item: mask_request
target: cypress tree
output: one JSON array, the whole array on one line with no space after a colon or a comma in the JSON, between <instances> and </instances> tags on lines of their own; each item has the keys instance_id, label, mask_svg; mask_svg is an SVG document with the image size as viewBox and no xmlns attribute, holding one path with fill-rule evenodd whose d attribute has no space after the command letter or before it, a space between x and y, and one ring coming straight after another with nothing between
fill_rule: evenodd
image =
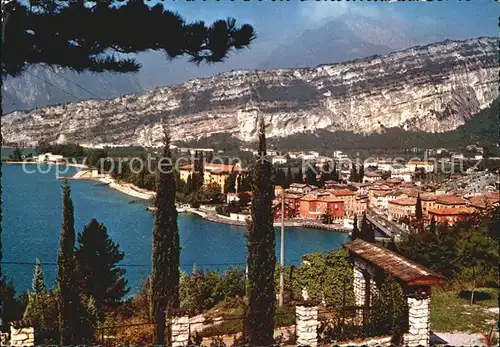
<instances>
[{"instance_id":1,"label":"cypress tree","mask_svg":"<svg viewBox=\"0 0 500 347\"><path fill-rule=\"evenodd\" d=\"M349 181L353 182L357 182L358 180L358 176L357 169L355 163L352 163L351 173L350 174Z\"/></svg>"},{"instance_id":2,"label":"cypress tree","mask_svg":"<svg viewBox=\"0 0 500 347\"><path fill-rule=\"evenodd\" d=\"M359 180L357 181L361 183L363 182L364 174L364 167L362 164L360 167L359 173L357 179Z\"/></svg>"},{"instance_id":3,"label":"cypress tree","mask_svg":"<svg viewBox=\"0 0 500 347\"><path fill-rule=\"evenodd\" d=\"M45 291L45 287L43 269L41 264L38 258L37 257L35 264L32 283L32 288L34 293L36 294L40 294L44 292Z\"/></svg>"},{"instance_id":4,"label":"cypress tree","mask_svg":"<svg viewBox=\"0 0 500 347\"><path fill-rule=\"evenodd\" d=\"M284 187L285 189L290 187L290 186L293 182L293 178L291 170L290 166L289 168L288 166L286 174L285 183Z\"/></svg>"},{"instance_id":5,"label":"cypress tree","mask_svg":"<svg viewBox=\"0 0 500 347\"><path fill-rule=\"evenodd\" d=\"M314 170L310 167L308 167L306 171L306 183L310 185L314 185L317 186L318 184L316 177L316 175L315 170Z\"/></svg>"},{"instance_id":6,"label":"cypress tree","mask_svg":"<svg viewBox=\"0 0 500 347\"><path fill-rule=\"evenodd\" d=\"M360 238L368 242L375 242L375 235L373 227L370 225L367 219L366 213L363 213L363 217L361 223Z\"/></svg>"},{"instance_id":7,"label":"cypress tree","mask_svg":"<svg viewBox=\"0 0 500 347\"><path fill-rule=\"evenodd\" d=\"M276 264L275 247L275 233L273 225L272 203L273 195L273 189L271 181L271 162L263 160L256 160L254 167L253 183L252 190L253 194L251 214L247 243L248 251L248 285L247 289L248 301L248 309L246 313L246 333L247 342L252 346L267 346L274 343L273 334L274 330L275 298L274 272ZM263 159L266 155L265 121L260 116L259 121L259 157Z\"/></svg>"},{"instance_id":8,"label":"cypress tree","mask_svg":"<svg viewBox=\"0 0 500 347\"><path fill-rule=\"evenodd\" d=\"M418 194L416 202L415 211L415 215L418 220L421 220L423 217L422 204L420 196L420 194Z\"/></svg>"},{"instance_id":9,"label":"cypress tree","mask_svg":"<svg viewBox=\"0 0 500 347\"><path fill-rule=\"evenodd\" d=\"M429 232L433 234L436 234L437 227L436 225L436 221L434 216L432 216L431 219L429 227Z\"/></svg>"},{"instance_id":10,"label":"cypress tree","mask_svg":"<svg viewBox=\"0 0 500 347\"><path fill-rule=\"evenodd\" d=\"M153 237L151 288L153 317L155 322L153 343L159 345L171 345L170 325L166 321L166 316L171 317L172 310L179 307L179 281L180 277L179 266L179 259L180 253L177 214L175 203L176 190L172 164L172 157L170 149L170 136L168 130L164 131L164 147L157 174L156 208Z\"/></svg>"},{"instance_id":11,"label":"cypress tree","mask_svg":"<svg viewBox=\"0 0 500 347\"><path fill-rule=\"evenodd\" d=\"M303 183L304 181L303 173L302 169L302 165L300 165L299 168L298 172L295 174L294 183Z\"/></svg>"},{"instance_id":12,"label":"cypress tree","mask_svg":"<svg viewBox=\"0 0 500 347\"><path fill-rule=\"evenodd\" d=\"M357 216L354 216L353 226L353 230L351 235L351 239L354 240L358 238L360 238L360 229L359 231Z\"/></svg>"},{"instance_id":13,"label":"cypress tree","mask_svg":"<svg viewBox=\"0 0 500 347\"><path fill-rule=\"evenodd\" d=\"M58 256L57 291L58 297L59 317L60 345L71 345L80 342L78 336L78 331L80 319L80 307L78 288L75 284L77 281L75 270L76 266L74 252L75 237L74 220L74 212L72 200L70 194L70 188L66 180L63 185L63 221Z\"/></svg>"}]
</instances>

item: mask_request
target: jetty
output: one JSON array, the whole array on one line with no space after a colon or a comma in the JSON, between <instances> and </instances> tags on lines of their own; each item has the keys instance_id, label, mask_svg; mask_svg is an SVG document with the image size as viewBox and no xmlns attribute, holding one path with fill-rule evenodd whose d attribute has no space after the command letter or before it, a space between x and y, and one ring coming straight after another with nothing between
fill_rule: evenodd
<instances>
[{"instance_id":1,"label":"jetty","mask_svg":"<svg viewBox=\"0 0 500 347\"><path fill-rule=\"evenodd\" d=\"M324 230L337 232L348 233L350 232L350 230L340 225L336 224L324 224L316 223L308 222L310 223L305 222L307 223L302 223L301 222L300 227Z\"/></svg>"}]
</instances>

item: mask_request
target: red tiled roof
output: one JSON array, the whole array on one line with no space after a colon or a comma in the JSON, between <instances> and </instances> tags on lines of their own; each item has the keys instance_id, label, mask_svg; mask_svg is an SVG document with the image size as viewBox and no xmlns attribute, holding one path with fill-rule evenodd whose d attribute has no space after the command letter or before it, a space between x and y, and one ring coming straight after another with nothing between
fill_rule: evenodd
<instances>
[{"instance_id":1,"label":"red tiled roof","mask_svg":"<svg viewBox=\"0 0 500 347\"><path fill-rule=\"evenodd\" d=\"M315 201L319 199L315 196L310 195L306 195L302 197L301 200L306 201Z\"/></svg>"},{"instance_id":2,"label":"red tiled roof","mask_svg":"<svg viewBox=\"0 0 500 347\"><path fill-rule=\"evenodd\" d=\"M428 212L430 214L445 216L468 215L475 213L475 209L466 207L460 207L458 208L445 208L429 209Z\"/></svg>"},{"instance_id":3,"label":"red tiled roof","mask_svg":"<svg viewBox=\"0 0 500 347\"><path fill-rule=\"evenodd\" d=\"M442 195L437 198L436 203L448 205L465 205L466 201L464 198L452 195Z\"/></svg>"},{"instance_id":4,"label":"red tiled roof","mask_svg":"<svg viewBox=\"0 0 500 347\"><path fill-rule=\"evenodd\" d=\"M416 205L416 199L414 198L402 198L404 199L400 199L390 200L388 203L404 206L407 206Z\"/></svg>"},{"instance_id":5,"label":"red tiled roof","mask_svg":"<svg viewBox=\"0 0 500 347\"><path fill-rule=\"evenodd\" d=\"M333 195L338 196L354 196L355 194L354 192L348 189L333 189L329 190Z\"/></svg>"},{"instance_id":6,"label":"red tiled roof","mask_svg":"<svg viewBox=\"0 0 500 347\"><path fill-rule=\"evenodd\" d=\"M393 276L405 282L409 285L436 285L445 283L445 277L438 273L428 269L393 252L387 249L365 241L357 239L343 245L351 252Z\"/></svg>"},{"instance_id":7,"label":"red tiled roof","mask_svg":"<svg viewBox=\"0 0 500 347\"><path fill-rule=\"evenodd\" d=\"M322 196L318 198L318 201L326 202L330 202L343 203L343 200L339 199L334 196Z\"/></svg>"}]
</instances>

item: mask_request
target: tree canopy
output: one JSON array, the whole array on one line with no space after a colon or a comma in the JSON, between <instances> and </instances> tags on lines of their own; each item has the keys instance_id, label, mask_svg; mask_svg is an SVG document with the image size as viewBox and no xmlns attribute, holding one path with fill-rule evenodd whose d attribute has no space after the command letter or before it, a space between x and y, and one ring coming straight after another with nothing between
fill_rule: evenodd
<instances>
[{"instance_id":1,"label":"tree canopy","mask_svg":"<svg viewBox=\"0 0 500 347\"><path fill-rule=\"evenodd\" d=\"M84 71L101 72L107 71L124 73L138 71L141 66L131 55L151 50L164 52L167 59L183 56L189 56L191 62L198 64L204 62L211 63L223 61L231 51L244 49L257 37L253 27L247 24L237 26L235 19L218 20L209 25L202 21L188 23L178 14L164 8L162 3L150 7L145 0L131 0L126 2L107 0L93 2L84 0L67 2L57 1L31 1L26 3L15 0L2 4L3 19L2 36L4 46L2 52L2 74L15 76L21 73L30 65L43 64L68 68L80 72Z\"/></svg>"}]
</instances>

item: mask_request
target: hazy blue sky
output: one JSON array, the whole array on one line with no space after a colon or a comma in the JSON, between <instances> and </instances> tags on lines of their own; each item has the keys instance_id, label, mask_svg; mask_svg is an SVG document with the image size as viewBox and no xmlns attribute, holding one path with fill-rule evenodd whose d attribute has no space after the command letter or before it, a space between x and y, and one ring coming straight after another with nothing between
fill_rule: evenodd
<instances>
[{"instance_id":1,"label":"hazy blue sky","mask_svg":"<svg viewBox=\"0 0 500 347\"><path fill-rule=\"evenodd\" d=\"M248 2L223 0L219 2L212 0L205 1L195 0L191 2L170 0L162 2L165 7L178 12L188 21L201 20L208 22L233 16L240 23L249 23L256 29L258 37L249 50L244 50L229 59L226 63L199 67L186 63L181 59L168 64L163 61L161 53L140 55L140 59L144 67L141 73L141 79L143 83L150 86L181 82L191 78L206 76L233 69L248 69L255 68L279 46L289 44L307 30L319 29L327 23L341 17L360 22L373 20L383 23L382 28L386 27L388 32L397 33L399 29L428 39L426 44L442 38L461 39L483 36L498 36L498 19L500 4L492 0L457 1L453 0L440 2L393 2L389 3L373 2L302 1L293 0L284 2L265 0L261 2L254 0ZM358 33L365 36L376 35L371 33Z\"/></svg>"}]
</instances>

